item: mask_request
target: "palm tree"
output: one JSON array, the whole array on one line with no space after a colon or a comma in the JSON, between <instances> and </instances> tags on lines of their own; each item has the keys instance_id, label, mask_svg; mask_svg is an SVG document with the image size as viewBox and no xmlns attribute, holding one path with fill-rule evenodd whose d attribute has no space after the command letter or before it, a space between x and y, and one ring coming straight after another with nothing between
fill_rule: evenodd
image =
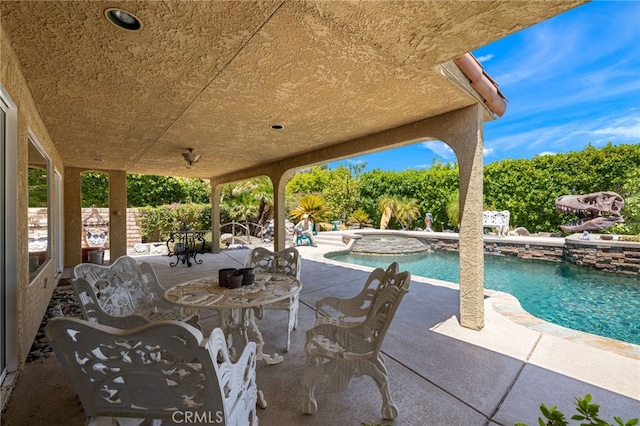
<instances>
[{"instance_id":1,"label":"palm tree","mask_svg":"<svg viewBox=\"0 0 640 426\"><path fill-rule=\"evenodd\" d=\"M270 179L266 177L256 178L256 186L254 189L254 196L260 203L258 224L263 225L270 219L274 201L274 193L272 184Z\"/></svg>"},{"instance_id":2,"label":"palm tree","mask_svg":"<svg viewBox=\"0 0 640 426\"><path fill-rule=\"evenodd\" d=\"M255 184L248 181L240 183L234 183L226 185L221 194L221 210L228 216L231 221L244 222L246 229L246 236L248 241L251 235L249 223L258 215L260 205L259 201L255 196L252 189L255 187Z\"/></svg>"},{"instance_id":3,"label":"palm tree","mask_svg":"<svg viewBox=\"0 0 640 426\"><path fill-rule=\"evenodd\" d=\"M307 214L312 222L316 223L323 222L327 222L331 213L329 208L327 207L324 199L317 195L306 195L301 198L297 207L291 210L291 215L296 222L302 219L303 215Z\"/></svg>"},{"instance_id":4,"label":"palm tree","mask_svg":"<svg viewBox=\"0 0 640 426\"><path fill-rule=\"evenodd\" d=\"M397 198L393 197L386 197L379 200L379 209L381 213L380 229L386 229L391 219L394 215Z\"/></svg>"},{"instance_id":5,"label":"palm tree","mask_svg":"<svg viewBox=\"0 0 640 426\"><path fill-rule=\"evenodd\" d=\"M382 215L380 225L380 229L386 229L391 219L395 216L403 229L407 229L411 224L419 215L418 201L415 199L411 199L395 197L384 197L379 202L379 208Z\"/></svg>"},{"instance_id":6,"label":"palm tree","mask_svg":"<svg viewBox=\"0 0 640 426\"><path fill-rule=\"evenodd\" d=\"M396 201L395 208L395 215L403 230L408 229L414 220L418 217L420 212L418 202L416 199L410 199L404 198Z\"/></svg>"},{"instance_id":7,"label":"palm tree","mask_svg":"<svg viewBox=\"0 0 640 426\"><path fill-rule=\"evenodd\" d=\"M258 203L250 192L242 192L230 200L231 208L231 214L234 220L244 221L247 227L250 220L257 214L258 208Z\"/></svg>"},{"instance_id":8,"label":"palm tree","mask_svg":"<svg viewBox=\"0 0 640 426\"><path fill-rule=\"evenodd\" d=\"M348 224L357 224L361 230L362 229L367 226L371 226L372 224L371 219L365 211L361 209L356 209L348 219Z\"/></svg>"},{"instance_id":9,"label":"palm tree","mask_svg":"<svg viewBox=\"0 0 640 426\"><path fill-rule=\"evenodd\" d=\"M270 218L274 200L271 182L267 177L261 177L237 183L229 184L225 191L223 191L223 197L220 206L224 206L230 217L234 220L244 220L247 226L252 219L261 225L267 222Z\"/></svg>"}]
</instances>

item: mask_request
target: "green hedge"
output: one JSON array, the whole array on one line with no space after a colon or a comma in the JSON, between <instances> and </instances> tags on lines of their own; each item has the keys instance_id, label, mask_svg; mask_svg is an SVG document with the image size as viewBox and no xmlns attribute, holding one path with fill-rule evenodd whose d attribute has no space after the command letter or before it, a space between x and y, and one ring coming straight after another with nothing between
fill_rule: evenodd
<instances>
[{"instance_id":1,"label":"green hedge","mask_svg":"<svg viewBox=\"0 0 640 426\"><path fill-rule=\"evenodd\" d=\"M140 217L140 231L143 241L153 242L158 241L162 241L162 234L170 231L182 229L185 225L194 230L210 230L212 225L211 218L211 204L181 204L175 203L168 205L164 205L157 207L144 207L139 209Z\"/></svg>"}]
</instances>

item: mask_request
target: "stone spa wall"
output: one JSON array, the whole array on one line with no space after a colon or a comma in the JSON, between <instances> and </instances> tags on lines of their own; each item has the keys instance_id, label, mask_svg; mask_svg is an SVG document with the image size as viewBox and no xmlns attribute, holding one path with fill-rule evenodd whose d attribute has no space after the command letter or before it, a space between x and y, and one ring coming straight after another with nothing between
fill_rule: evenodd
<instances>
[{"instance_id":1,"label":"stone spa wall","mask_svg":"<svg viewBox=\"0 0 640 426\"><path fill-rule=\"evenodd\" d=\"M640 276L640 244L638 243L619 241L581 241L568 238L565 243L564 261L577 265L602 270L609 272L614 272Z\"/></svg>"},{"instance_id":2,"label":"stone spa wall","mask_svg":"<svg viewBox=\"0 0 640 426\"><path fill-rule=\"evenodd\" d=\"M589 240L582 240L578 234L563 238L540 238L540 242L535 241L539 237L521 237L507 238L485 237L484 248L486 255L511 256L529 259L557 262L563 261L580 266L611 272L640 276L640 243L610 240L601 240L598 235L591 235ZM431 250L441 250L458 251L458 241L457 236L431 237L416 237L421 241Z\"/></svg>"}]
</instances>

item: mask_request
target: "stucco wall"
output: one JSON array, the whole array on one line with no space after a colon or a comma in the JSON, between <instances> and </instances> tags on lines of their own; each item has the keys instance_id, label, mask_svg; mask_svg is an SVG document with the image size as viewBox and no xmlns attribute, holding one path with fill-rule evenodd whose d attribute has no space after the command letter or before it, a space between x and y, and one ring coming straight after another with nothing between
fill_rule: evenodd
<instances>
[{"instance_id":1,"label":"stucco wall","mask_svg":"<svg viewBox=\"0 0 640 426\"><path fill-rule=\"evenodd\" d=\"M0 28L0 81L18 108L17 162L17 182L6 182L6 185L14 185L18 188L17 203L17 228L18 240L15 249L17 253L17 278L15 282L7 282L7 286L14 286L17 290L17 301L10 300L6 303L17 303L17 318L7 318L8 333L17 330L17 348L8 348L9 352L17 351L17 358L19 367L23 365L39 326L55 286L55 266L52 260L46 263L30 284L28 266L29 260L27 239L28 231L28 196L27 187L28 149L28 131L32 133L40 144L51 161L52 166L63 174L64 168L47 130L39 114L15 56L13 49L3 30ZM52 215L56 210L56 199L51 199ZM50 176L51 183L54 176Z\"/></svg>"}]
</instances>

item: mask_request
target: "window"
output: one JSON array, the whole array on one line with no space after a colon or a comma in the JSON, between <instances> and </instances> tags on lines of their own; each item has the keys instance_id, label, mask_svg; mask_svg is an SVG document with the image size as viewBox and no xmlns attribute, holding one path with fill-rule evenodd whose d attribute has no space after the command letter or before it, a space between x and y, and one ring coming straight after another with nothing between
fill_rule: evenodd
<instances>
[{"instance_id":1,"label":"window","mask_svg":"<svg viewBox=\"0 0 640 426\"><path fill-rule=\"evenodd\" d=\"M29 133L28 166L28 234L29 268L30 282L35 277L42 267L51 256L50 231L50 161L34 137Z\"/></svg>"}]
</instances>

